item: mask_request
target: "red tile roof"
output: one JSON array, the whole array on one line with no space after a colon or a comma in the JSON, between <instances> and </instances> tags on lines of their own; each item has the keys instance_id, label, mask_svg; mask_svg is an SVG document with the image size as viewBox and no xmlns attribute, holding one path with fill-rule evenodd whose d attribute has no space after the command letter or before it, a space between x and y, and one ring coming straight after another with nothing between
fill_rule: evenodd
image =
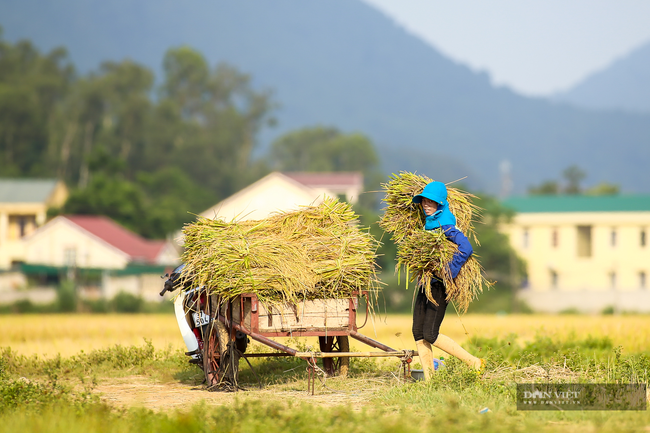
<instances>
[{"instance_id":1,"label":"red tile roof","mask_svg":"<svg viewBox=\"0 0 650 433\"><path fill-rule=\"evenodd\" d=\"M64 218L101 239L109 244L125 253L131 257L131 261L141 262L154 263L162 250L166 243L164 240L158 241L151 241L143 238L118 224L109 218L102 216L78 215L66 215Z\"/></svg>"},{"instance_id":2,"label":"red tile roof","mask_svg":"<svg viewBox=\"0 0 650 433\"><path fill-rule=\"evenodd\" d=\"M363 183L363 175L358 172L325 172L321 173L305 172L283 172L284 175L302 184L310 187L341 186L361 186Z\"/></svg>"}]
</instances>

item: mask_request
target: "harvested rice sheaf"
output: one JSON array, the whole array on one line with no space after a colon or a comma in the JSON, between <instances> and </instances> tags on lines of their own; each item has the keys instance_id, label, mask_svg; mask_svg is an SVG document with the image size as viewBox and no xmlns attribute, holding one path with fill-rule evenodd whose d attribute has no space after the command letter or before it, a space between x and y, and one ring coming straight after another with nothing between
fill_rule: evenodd
<instances>
[{"instance_id":1,"label":"harvested rice sheaf","mask_svg":"<svg viewBox=\"0 0 650 433\"><path fill-rule=\"evenodd\" d=\"M378 244L368 231L358 227L356 215L349 204L333 199L326 199L322 204L303 208L297 211L275 214L264 220L223 222L223 220L202 218L184 227L185 244L183 277L192 278L196 285L207 287L211 293L228 300L244 293L255 293L261 301L272 303L296 303L304 299L325 299L350 297L355 292L366 290L377 291L378 282L375 271L375 252Z\"/></svg>"},{"instance_id":2,"label":"harvested rice sheaf","mask_svg":"<svg viewBox=\"0 0 650 433\"><path fill-rule=\"evenodd\" d=\"M425 231L424 226L425 217L419 205L412 202L413 196L419 194L432 179L412 173L402 172L398 175L393 174L388 182L382 185L386 192L384 201L387 205L379 224L385 230L390 233L398 247L397 256L397 272L404 270L409 281L418 281L424 286L427 297L434 303L431 293L431 283L435 278L442 279L446 288L448 301L454 301L460 311L465 312L470 302L482 292L483 285L488 287L492 285L484 276L476 255L472 255L464 265L456 278L452 279L449 270L449 265L457 248L456 244L447 240L441 229ZM472 203L473 195L455 188L448 187L448 200L450 209L457 219L457 228L478 244L473 224L473 217L478 214L479 208Z\"/></svg>"},{"instance_id":3,"label":"harvested rice sheaf","mask_svg":"<svg viewBox=\"0 0 650 433\"><path fill-rule=\"evenodd\" d=\"M425 218L420 206L412 202L413 196L421 193L425 186L433 180L428 177L402 171L399 175L391 174L389 183L381 184L387 194L383 200L387 205L385 212L379 223L381 227L392 235L392 239L398 244L405 238L415 232L419 232L423 230ZM468 237L478 242L472 222L474 216L480 209L472 203L472 199L477 198L474 195L452 187L447 187L449 207L457 219L456 227Z\"/></svg>"}]
</instances>

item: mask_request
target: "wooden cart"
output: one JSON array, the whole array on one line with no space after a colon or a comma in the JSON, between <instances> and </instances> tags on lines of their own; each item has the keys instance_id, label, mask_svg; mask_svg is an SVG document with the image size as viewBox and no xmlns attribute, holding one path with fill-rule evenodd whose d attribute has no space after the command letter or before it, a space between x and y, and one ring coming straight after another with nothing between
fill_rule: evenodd
<instances>
[{"instance_id":1,"label":"wooden cart","mask_svg":"<svg viewBox=\"0 0 650 433\"><path fill-rule=\"evenodd\" d=\"M203 340L202 361L208 387L218 387L225 383L237 382L239 357L258 357L289 356L300 357L308 363L310 389L313 394L317 359L323 358L323 369L327 375L347 376L349 357L393 356L401 359L406 376L409 372L410 362L417 353L413 351L393 349L358 332L366 324L369 312L367 299L364 324L360 327L356 325L359 296L343 299L326 299L306 300L296 305L286 304L279 306L264 305L255 294L243 294L225 303L216 296L205 296L206 302L199 305L199 313L208 318L203 329ZM319 351L301 352L271 339L278 337L318 337ZM276 350L277 352L245 354L247 337ZM382 352L350 352L349 337L351 337ZM367 297L366 292L359 295Z\"/></svg>"}]
</instances>

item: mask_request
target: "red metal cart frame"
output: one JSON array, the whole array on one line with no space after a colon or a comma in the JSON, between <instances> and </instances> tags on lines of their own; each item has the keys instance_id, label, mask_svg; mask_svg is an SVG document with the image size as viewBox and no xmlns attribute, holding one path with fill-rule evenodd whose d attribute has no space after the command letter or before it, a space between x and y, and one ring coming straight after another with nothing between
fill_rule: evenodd
<instances>
[{"instance_id":1,"label":"red metal cart frame","mask_svg":"<svg viewBox=\"0 0 650 433\"><path fill-rule=\"evenodd\" d=\"M342 374L347 374L347 361L352 357L396 357L401 360L405 377L409 375L412 358L418 353L411 350L397 350L357 332L366 324L369 313L367 294L363 291L360 295L366 297L366 319L361 327L357 327L356 322L359 303L358 293L350 298L331 300L309 300L297 305L268 306L260 302L256 294L243 294L227 302L220 302L216 298L211 301L215 321L228 331L230 341L235 341L236 333L241 332L254 340L280 352L243 354L245 358L254 357L289 356L303 358L308 364L308 388L313 395L317 365L316 360L322 357L326 373L334 375L336 369L346 370ZM217 385L220 379L215 370L219 363L224 343L222 338L222 344L206 344L204 348L205 370L208 386ZM319 337L320 351L302 352L271 339L281 337L315 337ZM382 352L349 352L349 336ZM334 363L335 358L339 360L339 364Z\"/></svg>"}]
</instances>

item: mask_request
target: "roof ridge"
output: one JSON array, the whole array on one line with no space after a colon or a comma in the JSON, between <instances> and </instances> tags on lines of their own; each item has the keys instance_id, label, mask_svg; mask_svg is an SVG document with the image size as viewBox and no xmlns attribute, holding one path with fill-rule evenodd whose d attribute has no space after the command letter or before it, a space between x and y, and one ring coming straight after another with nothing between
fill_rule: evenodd
<instances>
[{"instance_id":1,"label":"roof ridge","mask_svg":"<svg viewBox=\"0 0 650 433\"><path fill-rule=\"evenodd\" d=\"M165 240L149 240L136 233L110 218L103 215L62 215L69 221L97 237L108 244L130 256L132 260L144 259L149 262L154 262L158 254L164 246Z\"/></svg>"},{"instance_id":2,"label":"roof ridge","mask_svg":"<svg viewBox=\"0 0 650 433\"><path fill-rule=\"evenodd\" d=\"M619 194L617 195L604 195L600 196L582 195L546 195L524 196L512 197L502 201L503 206L510 207L519 212L525 213L540 212L625 212L650 211L650 195L642 194Z\"/></svg>"}]
</instances>

